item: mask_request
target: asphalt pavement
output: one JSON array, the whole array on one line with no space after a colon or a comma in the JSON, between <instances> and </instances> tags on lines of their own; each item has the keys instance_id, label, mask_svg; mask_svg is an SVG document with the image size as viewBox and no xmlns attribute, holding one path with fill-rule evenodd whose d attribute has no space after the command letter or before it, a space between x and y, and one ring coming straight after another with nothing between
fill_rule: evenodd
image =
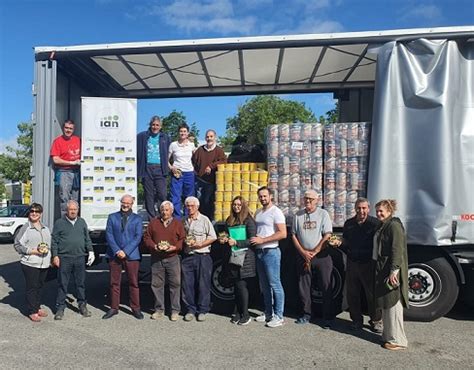
<instances>
[{"instance_id":1,"label":"asphalt pavement","mask_svg":"<svg viewBox=\"0 0 474 370\"><path fill-rule=\"evenodd\" d=\"M474 368L474 314L471 309L458 305L448 316L429 323L406 322L405 327L409 343L409 350L393 352L381 348L380 336L370 332L367 328L355 333L349 330L349 315L344 312L337 317L336 324L331 330L326 330L316 324L296 325L293 317L286 317L284 326L272 329L253 321L247 327L230 324L229 317L210 313L205 322L172 322L166 318L155 321L150 319L152 301L150 288L146 283L141 286L142 303L145 316L144 320L135 319L125 304L119 315L107 320L100 319L106 310L108 276L105 264L100 264L87 272L87 293L92 317L84 318L78 314L73 297L62 321L54 321L52 312L56 291L56 280L46 283L43 298L45 309L51 314L40 323L32 323L24 314L24 280L17 255L11 244L0 244L0 368L183 368L361 368L368 369L391 368L452 368L461 369ZM261 312L253 310L255 316Z\"/></svg>"}]
</instances>

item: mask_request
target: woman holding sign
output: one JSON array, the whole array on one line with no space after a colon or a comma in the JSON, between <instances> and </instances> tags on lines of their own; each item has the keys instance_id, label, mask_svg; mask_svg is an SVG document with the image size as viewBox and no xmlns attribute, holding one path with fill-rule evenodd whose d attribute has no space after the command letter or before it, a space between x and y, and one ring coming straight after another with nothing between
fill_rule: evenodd
<instances>
[{"instance_id":1,"label":"woman holding sign","mask_svg":"<svg viewBox=\"0 0 474 370\"><path fill-rule=\"evenodd\" d=\"M219 235L219 240L221 244L226 244L231 248L228 269L229 275L234 284L234 291L236 306L235 312L231 320L232 323L240 325L246 325L250 323L250 316L248 312L249 294L249 286L255 278L256 274L255 254L249 240L256 235L256 226L255 221L249 211L247 203L241 196L236 196L232 201L230 214L226 220L227 232Z\"/></svg>"}]
</instances>

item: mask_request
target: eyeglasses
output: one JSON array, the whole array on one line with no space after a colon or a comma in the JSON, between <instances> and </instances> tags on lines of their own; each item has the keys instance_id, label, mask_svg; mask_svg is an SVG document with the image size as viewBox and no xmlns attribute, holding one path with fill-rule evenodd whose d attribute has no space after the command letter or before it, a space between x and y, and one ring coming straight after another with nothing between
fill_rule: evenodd
<instances>
[{"instance_id":1,"label":"eyeglasses","mask_svg":"<svg viewBox=\"0 0 474 370\"><path fill-rule=\"evenodd\" d=\"M127 202L121 202L122 205L133 205L133 203Z\"/></svg>"},{"instance_id":2,"label":"eyeglasses","mask_svg":"<svg viewBox=\"0 0 474 370\"><path fill-rule=\"evenodd\" d=\"M42 212L38 210L30 210L29 214L30 213L36 213L40 214Z\"/></svg>"},{"instance_id":3,"label":"eyeglasses","mask_svg":"<svg viewBox=\"0 0 474 370\"><path fill-rule=\"evenodd\" d=\"M307 201L315 201L316 199L317 198L312 198L304 197L304 200Z\"/></svg>"}]
</instances>

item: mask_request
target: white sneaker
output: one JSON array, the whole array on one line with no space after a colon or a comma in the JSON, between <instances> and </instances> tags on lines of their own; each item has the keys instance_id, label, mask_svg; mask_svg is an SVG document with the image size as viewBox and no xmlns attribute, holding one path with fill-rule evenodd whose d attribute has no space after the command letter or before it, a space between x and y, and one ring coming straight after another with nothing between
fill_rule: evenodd
<instances>
[{"instance_id":1,"label":"white sneaker","mask_svg":"<svg viewBox=\"0 0 474 370\"><path fill-rule=\"evenodd\" d=\"M269 322L270 320L266 318L266 315L264 314L262 314L258 316L254 319L257 322L263 323L265 322Z\"/></svg>"},{"instance_id":2,"label":"white sneaker","mask_svg":"<svg viewBox=\"0 0 474 370\"><path fill-rule=\"evenodd\" d=\"M266 326L272 328L278 327L283 325L284 323L284 319L276 316L274 316L271 321L267 322Z\"/></svg>"}]
</instances>

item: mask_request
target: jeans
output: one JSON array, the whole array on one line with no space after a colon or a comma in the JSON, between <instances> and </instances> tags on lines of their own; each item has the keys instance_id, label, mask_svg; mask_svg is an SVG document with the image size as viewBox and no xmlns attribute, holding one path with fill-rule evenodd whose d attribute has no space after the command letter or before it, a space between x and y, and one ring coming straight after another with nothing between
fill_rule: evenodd
<instances>
[{"instance_id":1,"label":"jeans","mask_svg":"<svg viewBox=\"0 0 474 370\"><path fill-rule=\"evenodd\" d=\"M275 316L281 319L283 318L285 296L282 284L280 278L281 252L279 247L272 248L256 249L256 265L261 289L263 293L266 319Z\"/></svg>"},{"instance_id":2,"label":"jeans","mask_svg":"<svg viewBox=\"0 0 474 370\"><path fill-rule=\"evenodd\" d=\"M169 288L171 311L173 313L180 313L180 300L181 278L181 268L179 256L175 256L158 260L152 260L151 268L152 278L151 288L155 298L155 311L165 311L165 283L168 283Z\"/></svg>"},{"instance_id":3,"label":"jeans","mask_svg":"<svg viewBox=\"0 0 474 370\"><path fill-rule=\"evenodd\" d=\"M150 220L155 217L157 213L156 211L155 204L156 204L158 211L161 204L166 198L166 189L167 187L166 178L163 174L162 170L161 165L147 165L145 175L142 180L143 188L144 188L145 206Z\"/></svg>"},{"instance_id":4,"label":"jeans","mask_svg":"<svg viewBox=\"0 0 474 370\"><path fill-rule=\"evenodd\" d=\"M67 201L72 200L78 202L79 198L79 189L78 184L74 184L75 180L75 176L79 176L77 171L58 171L57 176L59 176L59 195L61 215L62 216L66 215Z\"/></svg>"},{"instance_id":5,"label":"jeans","mask_svg":"<svg viewBox=\"0 0 474 370\"><path fill-rule=\"evenodd\" d=\"M179 178L172 176L171 179L170 194L171 192L171 202L173 203L174 209L173 216L179 219L183 218L182 217L182 198L195 195L195 187L194 172L182 172L182 176Z\"/></svg>"},{"instance_id":6,"label":"jeans","mask_svg":"<svg viewBox=\"0 0 474 370\"><path fill-rule=\"evenodd\" d=\"M206 216L212 221L214 218L214 208L216 185L202 180L198 177L196 177L196 193L199 199L200 203L200 212Z\"/></svg>"},{"instance_id":7,"label":"jeans","mask_svg":"<svg viewBox=\"0 0 474 370\"><path fill-rule=\"evenodd\" d=\"M314 272L317 276L318 287L322 294L322 313L323 319L330 320L334 319L334 313L332 299L332 284L331 284L333 265L333 261L328 252L324 250L311 260L311 267L310 271L304 269L304 259L298 253L297 266L299 279L298 280L299 293L302 305L302 310L304 315L311 316L311 309L312 301L311 297L312 293L312 276Z\"/></svg>"},{"instance_id":8,"label":"jeans","mask_svg":"<svg viewBox=\"0 0 474 370\"><path fill-rule=\"evenodd\" d=\"M183 256L181 267L182 271L182 287L183 297L182 297L187 313L196 314L200 313L205 314L209 312L210 308L210 297L211 279L213 266L213 262L210 254L202 254L196 253L194 254Z\"/></svg>"},{"instance_id":9,"label":"jeans","mask_svg":"<svg viewBox=\"0 0 474 370\"><path fill-rule=\"evenodd\" d=\"M135 312L140 310L139 286L138 281L138 277L140 261L130 261L123 259L116 258L109 261L110 275L110 303L111 309L119 310L121 287L121 282L122 268L126 271L128 279L130 304L130 308Z\"/></svg>"},{"instance_id":10,"label":"jeans","mask_svg":"<svg viewBox=\"0 0 474 370\"><path fill-rule=\"evenodd\" d=\"M76 288L76 296L79 306L86 303L85 288L85 280L86 272L85 257L81 256L71 257L59 256L60 260L60 265L58 273L58 292L56 302L57 311L65 309L65 302L67 294L70 277L73 275Z\"/></svg>"},{"instance_id":11,"label":"jeans","mask_svg":"<svg viewBox=\"0 0 474 370\"><path fill-rule=\"evenodd\" d=\"M22 269L25 277L26 287L26 298L28 314L29 315L37 313L40 308L40 304L42 289L48 272L48 268L43 269L32 267L27 265L21 264Z\"/></svg>"}]
</instances>

